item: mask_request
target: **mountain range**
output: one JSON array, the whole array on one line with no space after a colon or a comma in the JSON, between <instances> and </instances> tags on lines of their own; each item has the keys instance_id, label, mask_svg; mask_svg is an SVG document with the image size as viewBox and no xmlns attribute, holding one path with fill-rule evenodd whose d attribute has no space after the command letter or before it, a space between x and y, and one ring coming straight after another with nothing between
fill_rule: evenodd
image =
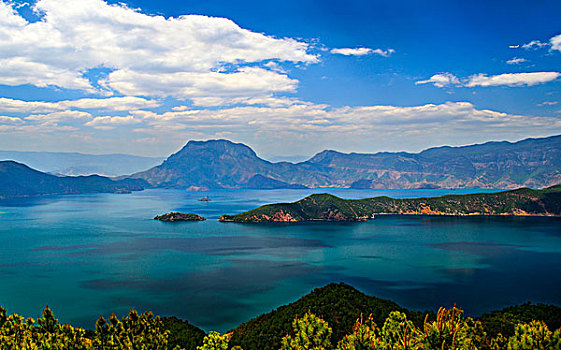
<instances>
[{"instance_id":1,"label":"mountain range","mask_svg":"<svg viewBox=\"0 0 561 350\"><path fill-rule=\"evenodd\" d=\"M496 188L505 189L523 187L541 188L561 183L561 135L544 138L528 139L513 143L504 141L457 147L447 146L427 149L419 153L395 152L383 152L371 154L343 153L331 150L322 151L306 161L298 163L283 162L273 163L261 158L248 146L226 140L190 141L180 150L166 159L162 164L131 176L133 178L143 179L155 187L178 188L294 188L317 187L384 188Z\"/></svg>"},{"instance_id":2,"label":"mountain range","mask_svg":"<svg viewBox=\"0 0 561 350\"><path fill-rule=\"evenodd\" d=\"M30 167L40 171L54 174L74 176L95 174L106 176L116 176L132 174L160 164L164 158L152 157L146 157L123 154L108 154L100 155L86 154L71 152L38 152L4 151L0 151L0 160L10 160L25 164Z\"/></svg>"},{"instance_id":3,"label":"mountain range","mask_svg":"<svg viewBox=\"0 0 561 350\"><path fill-rule=\"evenodd\" d=\"M522 187L543 188L561 183L561 135L544 138L523 140L518 142L489 142L483 144L459 147L441 147L428 149L419 153L385 152L371 154L345 153L330 150L322 151L306 161L297 163L283 162L272 163L261 158L248 146L226 140L190 141L180 150L166 159L160 164L142 172L113 178L96 175L84 176L57 176L36 170L15 161L0 161L0 199L5 198L34 196L46 194L61 194L107 192L125 192L153 188L210 189L230 188L281 189L299 189L319 187L375 188L496 188L505 189ZM114 173L121 173L140 161L152 164L157 160L151 158L131 160L133 156L124 156L133 163L128 163L121 155L100 156L99 170L105 160Z\"/></svg>"},{"instance_id":4,"label":"mountain range","mask_svg":"<svg viewBox=\"0 0 561 350\"><path fill-rule=\"evenodd\" d=\"M144 180L134 179L113 180L109 178L97 175L83 176L57 176L41 172L30 168L23 164L12 161L0 161L0 199L4 199L54 194L102 193L123 193L134 191L141 190L148 186Z\"/></svg>"}]
</instances>

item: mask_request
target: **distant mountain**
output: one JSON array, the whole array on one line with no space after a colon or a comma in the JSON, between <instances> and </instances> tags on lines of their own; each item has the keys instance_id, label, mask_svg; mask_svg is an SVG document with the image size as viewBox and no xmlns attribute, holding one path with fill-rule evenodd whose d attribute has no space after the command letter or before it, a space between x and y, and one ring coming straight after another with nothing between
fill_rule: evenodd
<instances>
[{"instance_id":1,"label":"distant mountain","mask_svg":"<svg viewBox=\"0 0 561 350\"><path fill-rule=\"evenodd\" d=\"M77 153L53 152L30 152L8 151L0 151L0 160L10 160L25 164L35 169L45 172L56 174L77 176L78 175L89 175L94 174L108 176L115 176L132 174L160 164L164 158L133 156L135 155L117 154L97 155Z\"/></svg>"},{"instance_id":2,"label":"distant mountain","mask_svg":"<svg viewBox=\"0 0 561 350\"><path fill-rule=\"evenodd\" d=\"M405 188L514 188L523 187L542 188L561 183L561 135L546 138L528 139L514 143L506 142L490 142L483 144L459 147L441 147L428 149L420 153L386 152L371 154L345 153L329 150L320 152L307 161L295 164L286 162L273 163L259 158L253 150L245 145L224 140L198 141L189 141L186 146L159 165L149 170L135 174L131 177L144 179L154 186L174 188L202 187L213 188L246 188L253 185L258 188L299 187Z\"/></svg>"},{"instance_id":3,"label":"distant mountain","mask_svg":"<svg viewBox=\"0 0 561 350\"><path fill-rule=\"evenodd\" d=\"M285 173L296 172L300 171L297 165L285 162L277 163L272 163L258 157L252 149L245 145L224 140L213 140L209 141L190 141L179 151L168 158L160 165L144 172L135 174L131 177L144 179L156 187L185 188L193 186L211 188L244 188L256 186L260 188L267 187L279 188L297 184L283 180ZM261 175L255 179L254 175ZM287 183L285 186L281 183Z\"/></svg>"},{"instance_id":4,"label":"distant mountain","mask_svg":"<svg viewBox=\"0 0 561 350\"><path fill-rule=\"evenodd\" d=\"M291 203L270 204L236 215L222 215L218 221L245 223L268 222L336 221L363 221L378 215L396 214L401 215L452 215L456 216L473 215L490 215L561 216L561 184L541 190L534 190L527 188L500 192L457 195L448 195L439 197L395 199L384 196L357 200L345 200L330 194L313 194L301 200Z\"/></svg>"},{"instance_id":5,"label":"distant mountain","mask_svg":"<svg viewBox=\"0 0 561 350\"><path fill-rule=\"evenodd\" d=\"M0 199L39 196L37 195L58 194L97 193L102 192L113 193L117 193L141 190L149 185L144 180L134 179L114 180L104 177L96 175L72 177L51 175L32 169L25 165L12 161L0 161Z\"/></svg>"},{"instance_id":6,"label":"distant mountain","mask_svg":"<svg viewBox=\"0 0 561 350\"><path fill-rule=\"evenodd\" d=\"M260 174L256 174L248 180L244 187L250 189L306 189L307 187L302 185L296 184L289 184L285 182L266 177Z\"/></svg>"}]
</instances>

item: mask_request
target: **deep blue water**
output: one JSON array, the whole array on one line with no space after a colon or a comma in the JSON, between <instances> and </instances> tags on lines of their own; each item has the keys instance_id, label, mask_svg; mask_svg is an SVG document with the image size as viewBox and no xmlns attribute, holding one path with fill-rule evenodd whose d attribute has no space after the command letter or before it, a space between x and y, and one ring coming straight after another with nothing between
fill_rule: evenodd
<instances>
[{"instance_id":1,"label":"deep blue water","mask_svg":"<svg viewBox=\"0 0 561 350\"><path fill-rule=\"evenodd\" d=\"M115 312L121 316L133 307L140 311L151 310L158 315L177 315L207 330L225 331L259 314L295 300L315 288L333 282L344 281L371 295L392 299L405 307L424 310L457 304L473 315L509 305L530 301L561 304L561 218L410 217L388 216L362 223L327 224L323 223L247 225L217 222L218 215L241 212L266 203L297 200L313 192L329 192L345 198L361 198L383 195L395 197L413 197L474 192L469 190L366 190L325 189L277 191L231 190L196 192L173 190L150 190L128 194L101 194L45 197L0 203L0 304L13 313L37 317L47 303L61 321L92 328L97 317ZM173 210L194 212L210 219L204 222L164 223L153 220L152 216ZM208 194L212 202L200 202L196 199Z\"/></svg>"}]
</instances>

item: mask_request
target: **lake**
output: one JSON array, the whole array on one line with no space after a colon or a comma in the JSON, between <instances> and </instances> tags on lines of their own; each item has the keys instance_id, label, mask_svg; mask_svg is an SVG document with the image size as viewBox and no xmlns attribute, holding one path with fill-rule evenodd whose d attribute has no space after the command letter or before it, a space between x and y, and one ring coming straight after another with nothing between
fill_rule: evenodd
<instances>
[{"instance_id":1,"label":"lake","mask_svg":"<svg viewBox=\"0 0 561 350\"><path fill-rule=\"evenodd\" d=\"M407 308L424 310L457 304L473 315L526 301L561 304L561 219L536 217L462 217L388 216L361 223L251 224L220 223L216 219L222 214L234 214L268 203L298 200L311 193L327 192L346 198L363 198L384 195L399 198L482 192L477 190L373 190L322 189L318 190L221 190L202 192L174 190L149 190L127 194L100 194L44 197L0 202L0 304L8 309L8 313L37 317L47 303L61 321L92 329L99 315L124 314L133 307L141 311L150 310L159 315L176 315L206 330L226 331L253 317L295 300L316 288L332 282L347 282L367 294L390 299ZM156 215L174 210L195 213L210 219L203 222L164 223L151 219ZM212 198L211 202L196 201L206 195Z\"/></svg>"}]
</instances>

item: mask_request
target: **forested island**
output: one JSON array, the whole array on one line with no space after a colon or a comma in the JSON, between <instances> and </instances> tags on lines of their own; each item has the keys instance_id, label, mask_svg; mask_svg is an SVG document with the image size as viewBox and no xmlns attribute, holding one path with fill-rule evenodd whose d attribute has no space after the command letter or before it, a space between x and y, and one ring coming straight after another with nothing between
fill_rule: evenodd
<instances>
[{"instance_id":1,"label":"forested island","mask_svg":"<svg viewBox=\"0 0 561 350\"><path fill-rule=\"evenodd\" d=\"M479 215L508 215L531 216L561 216L561 184L540 190L525 188L494 193L483 193L459 195L447 195L438 197L403 199L396 199L385 196L356 200L346 200L330 194L314 194L296 202L290 203L269 204L237 215L222 215L218 221L243 223L262 222L283 222L328 221L353 222L371 219L378 215L445 215L456 216Z\"/></svg>"},{"instance_id":2,"label":"forested island","mask_svg":"<svg viewBox=\"0 0 561 350\"><path fill-rule=\"evenodd\" d=\"M153 218L156 220L167 222L186 221L203 221L207 219L203 217L196 214L189 213L171 212L169 213L168 213L156 216Z\"/></svg>"},{"instance_id":3,"label":"forested island","mask_svg":"<svg viewBox=\"0 0 561 350\"><path fill-rule=\"evenodd\" d=\"M561 349L561 308L552 305L528 304L510 307L474 318L465 315L464 311L454 306L448 309L441 308L436 312L422 312L408 310L389 300L368 296L344 283L334 283L315 290L295 302L259 316L224 334L213 332L207 333L186 321L173 317L154 317L151 312L140 313L134 310L120 319L113 314L107 320L100 315L93 330L82 329L66 324L60 324L47 306L38 320L7 313L6 309L0 308L0 348L4 350L29 349L72 349L91 350L95 349L224 350L346 350L417 349L421 350L444 349L518 350L529 349Z\"/></svg>"}]
</instances>

